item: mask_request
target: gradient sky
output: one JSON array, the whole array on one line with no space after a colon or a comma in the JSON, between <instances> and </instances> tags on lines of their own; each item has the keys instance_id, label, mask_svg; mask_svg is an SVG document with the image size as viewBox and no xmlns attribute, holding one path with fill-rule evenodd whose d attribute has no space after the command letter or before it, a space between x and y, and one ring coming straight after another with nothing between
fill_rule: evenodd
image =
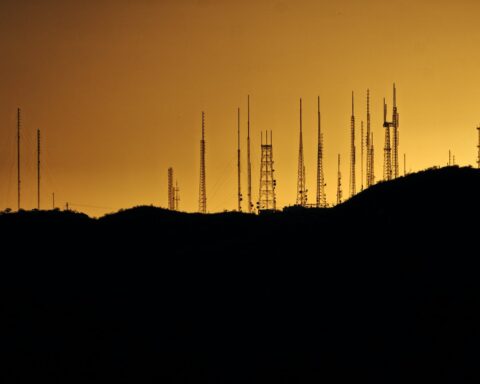
<instances>
[{"instance_id":1,"label":"gradient sky","mask_svg":"<svg viewBox=\"0 0 480 384\"><path fill-rule=\"evenodd\" d=\"M376 181L382 177L383 157L382 99L386 96L390 115L392 82L396 82L400 124L400 157L407 153L407 168L413 171L447 163L450 148L460 165L476 165L477 125L480 121L480 2L473 0L341 0L337 1L307 0L284 1L264 0L229 1L225 0L110 0L81 1L57 0L0 0L0 208L16 208L16 108L21 106L23 115L22 147L23 207L29 209L36 205L35 130L42 129L44 159L42 190L44 208L51 208L51 193L55 191L57 206L70 202L72 208L95 216L140 204L167 205L167 167L172 166L180 188L180 210L198 210L199 148L202 109L206 114L207 168L207 207L210 212L236 209L236 107L241 107L243 145L246 141L246 94L251 96L251 122L254 201L258 199L261 130L273 130L273 152L276 170L278 207L295 203L298 144L298 99L303 97L306 174L310 203L315 201L316 155L316 96L321 95L327 201L335 202L337 154L341 152L344 196L348 196L348 162L351 91L355 91L357 128L365 117L367 87L371 90L372 129L374 133ZM246 197L246 171L242 180ZM245 171L245 144L242 157Z\"/></svg>"}]
</instances>

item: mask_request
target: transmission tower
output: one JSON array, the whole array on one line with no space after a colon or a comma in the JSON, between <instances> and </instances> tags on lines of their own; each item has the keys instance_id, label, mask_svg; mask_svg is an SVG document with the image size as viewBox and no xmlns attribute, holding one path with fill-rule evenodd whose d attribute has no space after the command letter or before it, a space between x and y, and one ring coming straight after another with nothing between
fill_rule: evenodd
<instances>
[{"instance_id":1,"label":"transmission tower","mask_svg":"<svg viewBox=\"0 0 480 384\"><path fill-rule=\"evenodd\" d=\"M241 160L240 139L240 108L238 108L238 119L237 133L238 139L237 144L238 142L237 151L237 165L238 187L238 191L237 195L238 201L238 211L241 212L242 210L242 203L241 182Z\"/></svg>"},{"instance_id":2,"label":"transmission tower","mask_svg":"<svg viewBox=\"0 0 480 384\"><path fill-rule=\"evenodd\" d=\"M385 135L384 158L384 180L392 180L392 172L391 153L390 130L392 123L386 120L387 112L387 106L384 98L384 121L383 125L385 129Z\"/></svg>"},{"instance_id":3,"label":"transmission tower","mask_svg":"<svg viewBox=\"0 0 480 384\"><path fill-rule=\"evenodd\" d=\"M320 102L320 98L319 95L317 100L318 130L318 139L317 162L317 184L316 207L326 207L326 201L325 186L323 166L323 134L321 131L321 125Z\"/></svg>"},{"instance_id":4,"label":"transmission tower","mask_svg":"<svg viewBox=\"0 0 480 384\"><path fill-rule=\"evenodd\" d=\"M342 201L342 189L341 178L340 159L340 154L338 154L338 159L337 184L337 204L340 204Z\"/></svg>"},{"instance_id":5,"label":"transmission tower","mask_svg":"<svg viewBox=\"0 0 480 384\"><path fill-rule=\"evenodd\" d=\"M171 210L175 210L175 192L173 182L173 168L171 167L169 168L168 169L168 209Z\"/></svg>"},{"instance_id":6,"label":"transmission tower","mask_svg":"<svg viewBox=\"0 0 480 384\"><path fill-rule=\"evenodd\" d=\"M247 210L250 214L251 213L253 208L252 197L251 184L251 169L250 146L250 113L249 100L249 96L248 94L247 101L247 185L248 205Z\"/></svg>"},{"instance_id":7,"label":"transmission tower","mask_svg":"<svg viewBox=\"0 0 480 384\"><path fill-rule=\"evenodd\" d=\"M270 143L268 143L268 131L265 135L265 145L263 142L263 135L261 132L261 156L260 179L258 210L276 210L276 201L275 192L276 182L274 178L272 137L272 133L270 130Z\"/></svg>"},{"instance_id":8,"label":"transmission tower","mask_svg":"<svg viewBox=\"0 0 480 384\"><path fill-rule=\"evenodd\" d=\"M205 115L202 110L202 134L200 144L200 174L199 197L199 213L206 213L207 211L206 181L205 157Z\"/></svg>"},{"instance_id":9,"label":"transmission tower","mask_svg":"<svg viewBox=\"0 0 480 384\"><path fill-rule=\"evenodd\" d=\"M37 209L40 210L40 175L41 177L40 170L41 170L40 165L40 130L37 130Z\"/></svg>"},{"instance_id":10,"label":"transmission tower","mask_svg":"<svg viewBox=\"0 0 480 384\"><path fill-rule=\"evenodd\" d=\"M300 97L300 126L299 145L298 166L297 189L297 193L296 204L302 206L307 206L307 193L305 185L305 169L303 149L302 121L302 100Z\"/></svg>"},{"instance_id":11,"label":"transmission tower","mask_svg":"<svg viewBox=\"0 0 480 384\"><path fill-rule=\"evenodd\" d=\"M480 126L477 127L478 133L478 146L477 144L478 151L477 166L480 170Z\"/></svg>"},{"instance_id":12,"label":"transmission tower","mask_svg":"<svg viewBox=\"0 0 480 384\"><path fill-rule=\"evenodd\" d=\"M17 182L18 190L17 194L18 206L18 210L20 210L21 206L21 175L20 158L21 160L20 153L20 140L21 118L21 111L19 107L17 110Z\"/></svg>"},{"instance_id":13,"label":"transmission tower","mask_svg":"<svg viewBox=\"0 0 480 384\"><path fill-rule=\"evenodd\" d=\"M393 178L397 178L399 175L399 161L398 157L399 135L398 129L399 125L399 116L397 108L396 99L396 88L394 82L393 87L393 110L392 119L393 137L392 160L392 166Z\"/></svg>"},{"instance_id":14,"label":"transmission tower","mask_svg":"<svg viewBox=\"0 0 480 384\"><path fill-rule=\"evenodd\" d=\"M356 185L355 183L356 175L355 171L356 167L355 159L356 155L355 142L355 128L354 105L354 94L352 91L352 104L351 127L351 133L350 164L350 197L356 194Z\"/></svg>"}]
</instances>

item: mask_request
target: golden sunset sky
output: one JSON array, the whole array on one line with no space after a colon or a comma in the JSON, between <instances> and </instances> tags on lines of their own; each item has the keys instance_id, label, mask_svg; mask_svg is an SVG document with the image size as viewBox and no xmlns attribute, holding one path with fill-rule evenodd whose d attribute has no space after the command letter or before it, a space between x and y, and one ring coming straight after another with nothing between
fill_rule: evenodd
<instances>
[{"instance_id":1,"label":"golden sunset sky","mask_svg":"<svg viewBox=\"0 0 480 384\"><path fill-rule=\"evenodd\" d=\"M327 202L335 202L337 154L341 152L344 196L348 195L351 92L355 91L355 111L359 138L360 121L366 119L366 88L370 88L376 181L382 178L384 135L382 101L386 96L391 116L392 84L396 82L400 124L400 155L403 175L403 153L407 153L407 170L414 171L447 163L450 148L459 165L475 165L477 153L477 129L480 118L480 2L475 0L290 0L231 0L86 0L0 0L0 209L16 207L16 108L22 108L22 208L29 209L36 207L36 129L42 131L43 153L42 208L51 208L51 194L55 191L57 206L70 202L72 208L95 216L144 203L167 207L167 168L172 166L180 188L180 210L198 211L199 169L199 146L202 110L206 113L207 169L207 209L211 212L236 209L236 149L237 107L241 107L243 192L246 198L246 105L248 93L251 101L252 174L254 202L258 199L261 130L272 130L278 207L295 204L296 193L299 97L303 98L304 144L309 202L315 202L316 160L316 97L321 96ZM358 163L357 191L360 185L360 167ZM357 156L359 160L360 143L357 139Z\"/></svg>"}]
</instances>

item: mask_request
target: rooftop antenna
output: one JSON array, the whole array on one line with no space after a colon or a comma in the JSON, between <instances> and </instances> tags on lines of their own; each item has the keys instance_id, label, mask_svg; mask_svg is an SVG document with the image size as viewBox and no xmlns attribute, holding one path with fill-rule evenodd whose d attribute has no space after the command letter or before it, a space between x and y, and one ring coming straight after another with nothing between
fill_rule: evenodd
<instances>
[{"instance_id":1,"label":"rooftop antenna","mask_svg":"<svg viewBox=\"0 0 480 384\"><path fill-rule=\"evenodd\" d=\"M200 174L199 197L199 213L206 213L207 211L206 183L205 155L205 114L202 110L202 137L200 143Z\"/></svg>"},{"instance_id":2,"label":"rooftop antenna","mask_svg":"<svg viewBox=\"0 0 480 384\"><path fill-rule=\"evenodd\" d=\"M251 169L250 146L250 115L249 98L249 94L247 97L247 183L248 205L247 210L250 214L251 213L253 208L251 188Z\"/></svg>"},{"instance_id":3,"label":"rooftop antenna","mask_svg":"<svg viewBox=\"0 0 480 384\"><path fill-rule=\"evenodd\" d=\"M238 185L238 211L241 212L242 210L242 206L241 181L241 159L240 138L240 108L238 108L238 120L237 133L238 139L237 144L238 142L237 155L237 165Z\"/></svg>"},{"instance_id":4,"label":"rooftop antenna","mask_svg":"<svg viewBox=\"0 0 480 384\"><path fill-rule=\"evenodd\" d=\"M350 198L356 194L356 182L355 184L356 175L355 171L356 165L356 161L355 156L356 158L355 139L355 128L354 105L354 93L352 90L352 104L351 127L351 139L350 156L351 154L350 163Z\"/></svg>"},{"instance_id":5,"label":"rooftop antenna","mask_svg":"<svg viewBox=\"0 0 480 384\"><path fill-rule=\"evenodd\" d=\"M296 204L305 207L307 204L307 197L305 183L305 169L303 149L303 144L302 121L302 100L300 97L300 125L299 146L298 165L297 188L297 193Z\"/></svg>"},{"instance_id":6,"label":"rooftop antenna","mask_svg":"<svg viewBox=\"0 0 480 384\"><path fill-rule=\"evenodd\" d=\"M41 170L40 165L41 165L40 160L40 131L41 130L37 129L37 209L40 210L40 175L41 177L40 170Z\"/></svg>"},{"instance_id":7,"label":"rooftop antenna","mask_svg":"<svg viewBox=\"0 0 480 384\"><path fill-rule=\"evenodd\" d=\"M18 206L18 210L20 210L21 206L21 181L20 152L20 139L21 117L21 112L20 108L17 108L17 174L18 190L17 194Z\"/></svg>"}]
</instances>

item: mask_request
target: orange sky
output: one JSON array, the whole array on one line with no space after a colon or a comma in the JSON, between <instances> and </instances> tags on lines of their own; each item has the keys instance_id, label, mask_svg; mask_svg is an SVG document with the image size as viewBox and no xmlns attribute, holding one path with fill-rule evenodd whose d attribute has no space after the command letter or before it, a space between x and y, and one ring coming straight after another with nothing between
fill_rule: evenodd
<instances>
[{"instance_id":1,"label":"orange sky","mask_svg":"<svg viewBox=\"0 0 480 384\"><path fill-rule=\"evenodd\" d=\"M352 0L238 1L110 0L85 1L45 0L0 1L0 208L16 208L16 107L23 110L23 207L29 209L36 205L35 130L42 129L44 159L42 191L44 208L51 207L51 192L55 192L58 206L69 200L73 208L95 216L140 204L167 205L167 167L172 166L180 187L180 209L192 212L198 210L199 148L202 109L206 114L207 168L207 207L210 212L236 209L236 108L242 108L242 136L246 131L246 97L251 94L251 122L254 200L258 200L260 130L273 129L273 146L277 184L277 202L280 207L295 203L298 144L298 98L303 97L305 162L309 202L314 202L316 170L316 96L321 95L328 202L335 202L337 152L342 154L344 196L348 195L348 162L351 90L355 91L357 124L365 119L366 87L371 89L372 128L374 133L376 180L382 176L383 155L382 100L385 95L391 108L391 86L396 81L400 119L400 154L407 153L407 169L416 170L447 163L450 148L460 165L475 165L480 93L480 32L478 25L480 2L473 0L444 1L440 0ZM242 179L246 197L246 172ZM360 185L360 167L356 168Z\"/></svg>"}]
</instances>

